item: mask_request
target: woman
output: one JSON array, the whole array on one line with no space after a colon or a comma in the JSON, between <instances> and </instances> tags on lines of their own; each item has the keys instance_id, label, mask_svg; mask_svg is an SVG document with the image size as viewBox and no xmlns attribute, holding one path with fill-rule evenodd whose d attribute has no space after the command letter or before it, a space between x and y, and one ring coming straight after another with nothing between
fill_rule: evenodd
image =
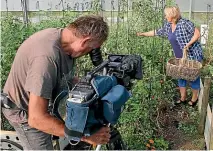
<instances>
[{"instance_id":1,"label":"woman","mask_svg":"<svg viewBox=\"0 0 213 151\"><path fill-rule=\"evenodd\" d=\"M136 34L139 36L156 36L167 37L170 42L174 52L175 57L178 58L182 58L184 46L188 49L188 58L191 59L196 60L201 62L203 58L202 49L202 48L198 40L200 37L200 33L198 29L196 28L192 22L181 17L179 8L176 6L172 6L174 7L166 7L164 11L165 17L167 21L162 28L159 29L155 31L155 30L147 32L139 33ZM200 77L199 77L194 81L190 81L190 85L192 89L192 97L190 101L187 103L191 106L195 106L198 101L198 94L200 87ZM187 81L183 79L178 79L178 83L180 90L181 98L175 102L176 104L185 103L186 103L186 87Z\"/></svg>"}]
</instances>

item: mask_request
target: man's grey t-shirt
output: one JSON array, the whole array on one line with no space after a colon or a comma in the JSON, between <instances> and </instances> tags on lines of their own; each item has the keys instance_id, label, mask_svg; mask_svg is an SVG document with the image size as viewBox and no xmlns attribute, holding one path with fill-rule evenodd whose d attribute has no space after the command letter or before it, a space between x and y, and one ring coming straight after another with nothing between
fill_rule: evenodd
<instances>
[{"instance_id":1,"label":"man's grey t-shirt","mask_svg":"<svg viewBox=\"0 0 213 151\"><path fill-rule=\"evenodd\" d=\"M38 32L29 37L19 48L16 55L9 75L4 88L4 92L8 94L11 99L16 103L18 107L24 110L28 111L29 98L29 94L32 93L38 96L40 96L48 100L52 101L57 95L61 90L66 89L66 84L65 79L70 81L72 77L73 65L74 61L71 57L64 53L60 43L61 33L62 29L50 28ZM20 117L16 117L17 120L22 122L25 119L17 119Z\"/></svg>"}]
</instances>

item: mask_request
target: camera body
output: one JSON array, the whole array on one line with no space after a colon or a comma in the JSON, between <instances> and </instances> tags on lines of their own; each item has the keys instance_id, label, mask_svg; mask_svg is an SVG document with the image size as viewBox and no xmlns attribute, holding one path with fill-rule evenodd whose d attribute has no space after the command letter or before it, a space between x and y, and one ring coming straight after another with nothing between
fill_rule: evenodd
<instances>
[{"instance_id":1,"label":"camera body","mask_svg":"<svg viewBox=\"0 0 213 151\"><path fill-rule=\"evenodd\" d=\"M91 59L93 63L96 67L91 71L87 73L73 89L70 93L70 96L73 96L72 102L73 101L81 103L90 100L95 93L94 89L92 88L91 81L94 77L98 75L103 76L112 76L116 77L117 83L124 86L127 90L131 90L132 84L132 80L137 79L139 80L142 79L142 61L141 56L137 55L109 55L107 60L103 61L101 53L99 47L98 49L94 49L90 54Z\"/></svg>"},{"instance_id":2,"label":"camera body","mask_svg":"<svg viewBox=\"0 0 213 151\"><path fill-rule=\"evenodd\" d=\"M130 91L132 87L132 81L135 79L142 80L142 60L141 56L137 55L108 55L108 59L103 60L101 53L100 48L98 48L93 50L90 54L91 59L93 64L95 68L89 72L83 77L80 80L72 89L68 91L64 90L57 97L54 104L53 109L53 114L60 119L63 120L58 112L58 106L61 99L67 97L66 104L65 135L69 141L77 141L79 142L82 136L89 136L96 132L100 128L104 125L109 124L113 125L117 123L117 119L118 120L123 109L123 107L126 102L131 96Z\"/></svg>"}]
</instances>

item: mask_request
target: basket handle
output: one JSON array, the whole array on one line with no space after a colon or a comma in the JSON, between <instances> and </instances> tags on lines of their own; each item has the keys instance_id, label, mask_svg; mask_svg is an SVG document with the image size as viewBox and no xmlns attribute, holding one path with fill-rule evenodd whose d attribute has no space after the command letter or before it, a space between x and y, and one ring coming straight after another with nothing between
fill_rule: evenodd
<instances>
[{"instance_id":1,"label":"basket handle","mask_svg":"<svg viewBox=\"0 0 213 151\"><path fill-rule=\"evenodd\" d=\"M179 63L183 64L184 60L188 59L187 58L188 52L188 47L185 46L183 50L183 55L181 59L181 62Z\"/></svg>"}]
</instances>

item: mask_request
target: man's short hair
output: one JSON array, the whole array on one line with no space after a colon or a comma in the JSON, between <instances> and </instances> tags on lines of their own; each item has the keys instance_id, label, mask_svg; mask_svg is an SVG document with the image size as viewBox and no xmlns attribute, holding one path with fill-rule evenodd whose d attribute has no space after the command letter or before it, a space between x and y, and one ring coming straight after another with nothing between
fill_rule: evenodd
<instances>
[{"instance_id":1,"label":"man's short hair","mask_svg":"<svg viewBox=\"0 0 213 151\"><path fill-rule=\"evenodd\" d=\"M100 43L104 42L107 38L108 36L109 28L107 24L104 20L103 17L96 15L86 15L78 18L68 26L68 29L71 29L77 37L85 37L90 36L92 40Z\"/></svg>"}]
</instances>

